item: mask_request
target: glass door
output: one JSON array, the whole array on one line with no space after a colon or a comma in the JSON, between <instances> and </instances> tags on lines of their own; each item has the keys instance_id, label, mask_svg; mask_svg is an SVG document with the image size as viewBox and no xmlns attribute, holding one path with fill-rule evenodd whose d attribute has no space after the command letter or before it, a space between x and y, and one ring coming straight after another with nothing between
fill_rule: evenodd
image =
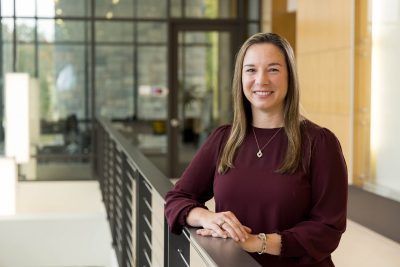
<instances>
[{"instance_id":1,"label":"glass door","mask_svg":"<svg viewBox=\"0 0 400 267\"><path fill-rule=\"evenodd\" d=\"M233 27L223 27L219 28L214 27L209 29L205 26L200 29L188 29L183 26L175 31L173 42L176 46L172 54L174 58L170 77L172 84L169 99L169 130L168 135L169 169L170 177L179 177L192 159L196 152L215 128L230 121L232 116L231 99L231 82L233 70L233 52L236 47L234 39Z\"/></svg>"}]
</instances>

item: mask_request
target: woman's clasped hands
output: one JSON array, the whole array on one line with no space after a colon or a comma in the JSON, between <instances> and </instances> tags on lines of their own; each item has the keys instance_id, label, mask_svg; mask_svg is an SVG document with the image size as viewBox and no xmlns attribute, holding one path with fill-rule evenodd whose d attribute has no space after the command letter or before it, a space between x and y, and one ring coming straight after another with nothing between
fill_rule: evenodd
<instances>
[{"instance_id":1,"label":"woman's clasped hands","mask_svg":"<svg viewBox=\"0 0 400 267\"><path fill-rule=\"evenodd\" d=\"M216 213L208 211L202 218L200 221L200 223L203 229L197 229L196 233L203 236L208 236L224 238L231 238L238 242L245 242L249 237L251 230L249 227L242 225L235 215L229 211Z\"/></svg>"}]
</instances>

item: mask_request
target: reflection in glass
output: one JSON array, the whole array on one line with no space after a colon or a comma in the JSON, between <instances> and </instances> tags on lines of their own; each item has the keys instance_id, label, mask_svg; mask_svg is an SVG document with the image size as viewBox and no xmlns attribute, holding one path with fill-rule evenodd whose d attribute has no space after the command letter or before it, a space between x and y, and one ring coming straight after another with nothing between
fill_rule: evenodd
<instances>
[{"instance_id":1,"label":"reflection in glass","mask_svg":"<svg viewBox=\"0 0 400 267\"><path fill-rule=\"evenodd\" d=\"M2 47L2 55L3 73L11 72L12 70L12 44L9 42L3 42ZM3 78L2 76L1 78Z\"/></svg>"},{"instance_id":2,"label":"reflection in glass","mask_svg":"<svg viewBox=\"0 0 400 267\"><path fill-rule=\"evenodd\" d=\"M133 82L133 50L131 46L120 46L116 45L110 46L102 46L98 45L96 48L96 79L95 83L96 89L96 108L97 114L109 118L130 118L134 116Z\"/></svg>"},{"instance_id":3,"label":"reflection in glass","mask_svg":"<svg viewBox=\"0 0 400 267\"><path fill-rule=\"evenodd\" d=\"M167 41L167 27L166 23L152 22L138 22L137 25L137 30L138 42L153 43L166 43Z\"/></svg>"},{"instance_id":4,"label":"reflection in glass","mask_svg":"<svg viewBox=\"0 0 400 267\"><path fill-rule=\"evenodd\" d=\"M39 47L39 69L40 103L39 107L41 131L40 140L38 146L38 158L37 177L41 179L87 179L91 177L88 162L88 157L90 150L90 126L86 120L85 107L86 103L85 92L87 88L85 86L85 45L65 45L41 44Z\"/></svg>"},{"instance_id":5,"label":"reflection in glass","mask_svg":"<svg viewBox=\"0 0 400 267\"><path fill-rule=\"evenodd\" d=\"M141 62L138 65L138 82L139 86L144 85L167 87L167 52L165 46L138 46L138 62Z\"/></svg>"},{"instance_id":6,"label":"reflection in glass","mask_svg":"<svg viewBox=\"0 0 400 267\"><path fill-rule=\"evenodd\" d=\"M230 94L230 56L230 37L228 33L210 32L180 32L178 38L186 41L179 44L178 55L179 104L178 108L179 118L181 122L179 141L179 163L184 166L190 161L195 153L213 129L230 118L229 110ZM223 122L220 115L226 115Z\"/></svg>"},{"instance_id":7,"label":"reflection in glass","mask_svg":"<svg viewBox=\"0 0 400 267\"><path fill-rule=\"evenodd\" d=\"M17 27L17 41L20 42L32 42L34 41L35 29L35 20L33 19L17 19L16 23Z\"/></svg>"},{"instance_id":8,"label":"reflection in glass","mask_svg":"<svg viewBox=\"0 0 400 267\"><path fill-rule=\"evenodd\" d=\"M170 0L170 13L171 17L182 17L182 1L184 0Z\"/></svg>"},{"instance_id":9,"label":"reflection in glass","mask_svg":"<svg viewBox=\"0 0 400 267\"><path fill-rule=\"evenodd\" d=\"M55 42L53 41L62 42L68 42L85 41L85 31L86 27L89 23L89 22L69 20L65 20L55 19L57 20L49 19L45 19L43 20L38 20L38 38L40 42ZM91 35L87 34L86 38Z\"/></svg>"},{"instance_id":10,"label":"reflection in glass","mask_svg":"<svg viewBox=\"0 0 400 267\"><path fill-rule=\"evenodd\" d=\"M101 17L103 18L111 15L113 18L120 17L133 17L134 15L134 1L130 0L96 0L95 3L95 16L97 17Z\"/></svg>"},{"instance_id":11,"label":"reflection in glass","mask_svg":"<svg viewBox=\"0 0 400 267\"><path fill-rule=\"evenodd\" d=\"M85 118L85 77L84 79L85 72L84 68L85 58L85 47L82 45L41 45L39 48L39 70L40 92L41 96L40 109L41 119L48 121L55 121L68 116L73 113L80 118Z\"/></svg>"},{"instance_id":12,"label":"reflection in glass","mask_svg":"<svg viewBox=\"0 0 400 267\"><path fill-rule=\"evenodd\" d=\"M31 44L19 43L17 47L17 72L26 72L30 74L32 76L34 76L35 72L35 49L33 44Z\"/></svg>"},{"instance_id":13,"label":"reflection in glass","mask_svg":"<svg viewBox=\"0 0 400 267\"><path fill-rule=\"evenodd\" d=\"M37 9L38 17L49 17L51 18L59 16L69 17L74 16L81 17L86 16L86 17L90 15L90 11L89 8L90 4L89 0L56 0L58 1L52 0L37 0ZM29 2L25 0L21 0L25 2Z\"/></svg>"},{"instance_id":14,"label":"reflection in glass","mask_svg":"<svg viewBox=\"0 0 400 267\"><path fill-rule=\"evenodd\" d=\"M166 7L167 1L151 0L137 0L137 6L138 8L137 13L137 17L140 18L165 18L167 15L167 9Z\"/></svg>"},{"instance_id":15,"label":"reflection in glass","mask_svg":"<svg viewBox=\"0 0 400 267\"><path fill-rule=\"evenodd\" d=\"M13 30L14 28L13 19L3 19L1 20L2 34L2 41L12 41L13 39Z\"/></svg>"},{"instance_id":16,"label":"reflection in glass","mask_svg":"<svg viewBox=\"0 0 400 267\"><path fill-rule=\"evenodd\" d=\"M96 32L96 42L133 42L133 22L122 22L108 21L102 22L104 21L96 22L95 28Z\"/></svg>"},{"instance_id":17,"label":"reflection in glass","mask_svg":"<svg viewBox=\"0 0 400 267\"><path fill-rule=\"evenodd\" d=\"M185 17L192 18L234 18L236 15L236 1L232 0L207 1L207 0L194 0L190 1L185 1Z\"/></svg>"}]
</instances>

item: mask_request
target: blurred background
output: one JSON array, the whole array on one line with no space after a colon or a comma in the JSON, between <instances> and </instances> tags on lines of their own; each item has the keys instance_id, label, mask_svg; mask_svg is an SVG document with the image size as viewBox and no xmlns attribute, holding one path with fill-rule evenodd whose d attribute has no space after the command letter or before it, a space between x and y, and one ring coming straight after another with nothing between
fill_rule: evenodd
<instances>
[{"instance_id":1,"label":"blurred background","mask_svg":"<svg viewBox=\"0 0 400 267\"><path fill-rule=\"evenodd\" d=\"M297 60L300 82L302 113L311 120L332 130L340 140L349 170L349 212L351 233L358 233L338 250L338 266L367 266L360 255L366 251L376 252L377 247L362 247L350 257L348 249L375 242L388 249L375 257L377 262L383 258L394 261L380 266L399 266L400 238L398 227L400 223L400 120L397 115L400 78L397 67L400 56L400 0L244 0L0 0L0 160L0 193L5 212L0 215L0 233L8 233L9 239L19 233L14 245L6 237L0 247L11 253L9 258L0 258L0 266L112 266L113 235L105 218L104 193L99 188L99 168L106 165L101 159L105 143L101 143L99 118L105 119L126 142L111 145L119 151L128 150L125 144L135 147L166 179L177 179L214 127L230 122L232 115L230 88L236 52L245 39L256 32L275 32L285 37L293 46ZM58 229L69 229L65 234L73 239L64 242L64 251L71 250L65 261L51 259L51 245L32 250L38 244L32 241L26 251L19 245L29 240L34 229L50 229L56 219ZM100 251L78 252L77 242L84 242L88 248L100 243L105 250L102 260L94 260ZM27 265L15 255L20 250L29 254L31 265ZM14 88L19 88L21 79L26 82L26 98ZM26 156L20 159L14 154L22 143L27 145L22 149ZM32 229L23 235L18 225L24 227L26 217ZM363 226L371 236L371 240L360 239L365 234ZM14 81L10 73L25 73ZM66 227L70 219L76 224L76 229ZM80 241L71 237L91 233ZM13 127L27 120L26 128ZM139 168L134 158L131 165ZM5 178L10 171L12 179ZM11 195L7 185L14 189ZM54 238L60 234L54 229Z\"/></svg>"}]
</instances>

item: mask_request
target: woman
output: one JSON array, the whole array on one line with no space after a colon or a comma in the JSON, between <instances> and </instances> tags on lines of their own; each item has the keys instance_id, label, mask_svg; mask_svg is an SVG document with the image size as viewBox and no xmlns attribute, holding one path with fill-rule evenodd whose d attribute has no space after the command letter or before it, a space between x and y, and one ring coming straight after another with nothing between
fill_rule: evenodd
<instances>
[{"instance_id":1,"label":"woman","mask_svg":"<svg viewBox=\"0 0 400 267\"><path fill-rule=\"evenodd\" d=\"M330 256L337 246L346 226L347 182L347 169L340 145L333 133L307 120L299 114L299 92L297 74L292 48L284 38L272 33L260 33L252 36L242 46L237 56L233 81L234 118L232 124L220 127L213 132L198 152L173 189L167 194L165 212L171 232L179 233L184 225L202 228L196 231L200 235L234 239L242 248L250 253L262 266L293 266L299 264L306 266L334 266ZM209 211L203 204L214 196L217 212Z\"/></svg>"}]
</instances>

